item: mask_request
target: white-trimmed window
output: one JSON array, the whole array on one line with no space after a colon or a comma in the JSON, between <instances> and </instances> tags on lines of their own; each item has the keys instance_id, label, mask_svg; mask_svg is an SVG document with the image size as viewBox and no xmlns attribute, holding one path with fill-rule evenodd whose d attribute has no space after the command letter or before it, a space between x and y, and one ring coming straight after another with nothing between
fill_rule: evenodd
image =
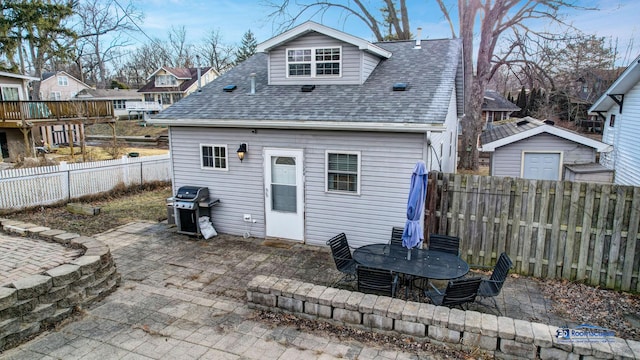
<instances>
[{"instance_id":1,"label":"white-trimmed window","mask_svg":"<svg viewBox=\"0 0 640 360\"><path fill-rule=\"evenodd\" d=\"M176 86L178 85L178 81L176 77L172 75L156 75L155 78L155 86L159 87L166 86Z\"/></svg>"},{"instance_id":2,"label":"white-trimmed window","mask_svg":"<svg viewBox=\"0 0 640 360\"><path fill-rule=\"evenodd\" d=\"M336 151L326 151L326 191L331 192L342 192L356 194L360 194L360 173L361 169L360 152Z\"/></svg>"},{"instance_id":3,"label":"white-trimmed window","mask_svg":"<svg viewBox=\"0 0 640 360\"><path fill-rule=\"evenodd\" d=\"M57 101L61 100L61 92L57 91L52 91L49 96L49 100L57 100Z\"/></svg>"},{"instance_id":4,"label":"white-trimmed window","mask_svg":"<svg viewBox=\"0 0 640 360\"><path fill-rule=\"evenodd\" d=\"M114 109L119 110L126 109L126 101L124 100L112 100Z\"/></svg>"},{"instance_id":5,"label":"white-trimmed window","mask_svg":"<svg viewBox=\"0 0 640 360\"><path fill-rule=\"evenodd\" d=\"M330 76L337 77L341 76L341 47L333 47L329 48L310 48L286 49L287 61L287 77L323 77Z\"/></svg>"},{"instance_id":6,"label":"white-trimmed window","mask_svg":"<svg viewBox=\"0 0 640 360\"><path fill-rule=\"evenodd\" d=\"M20 100L19 89L18 87L2 86L0 90L1 92L1 97L3 101L18 101Z\"/></svg>"},{"instance_id":7,"label":"white-trimmed window","mask_svg":"<svg viewBox=\"0 0 640 360\"><path fill-rule=\"evenodd\" d=\"M61 86L68 86L68 80L67 76L59 76L57 77L58 85Z\"/></svg>"},{"instance_id":8,"label":"white-trimmed window","mask_svg":"<svg viewBox=\"0 0 640 360\"><path fill-rule=\"evenodd\" d=\"M228 156L227 145L215 145L201 144L200 147L201 169L210 169L227 170Z\"/></svg>"}]
</instances>

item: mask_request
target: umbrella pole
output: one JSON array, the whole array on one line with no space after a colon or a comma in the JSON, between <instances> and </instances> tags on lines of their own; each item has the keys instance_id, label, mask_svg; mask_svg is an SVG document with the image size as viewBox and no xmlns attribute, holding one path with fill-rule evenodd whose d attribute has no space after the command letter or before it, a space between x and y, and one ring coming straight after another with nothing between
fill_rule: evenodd
<instances>
[{"instance_id":1,"label":"umbrella pole","mask_svg":"<svg viewBox=\"0 0 640 360\"><path fill-rule=\"evenodd\" d=\"M407 259L407 260L411 260L411 248L408 248Z\"/></svg>"}]
</instances>

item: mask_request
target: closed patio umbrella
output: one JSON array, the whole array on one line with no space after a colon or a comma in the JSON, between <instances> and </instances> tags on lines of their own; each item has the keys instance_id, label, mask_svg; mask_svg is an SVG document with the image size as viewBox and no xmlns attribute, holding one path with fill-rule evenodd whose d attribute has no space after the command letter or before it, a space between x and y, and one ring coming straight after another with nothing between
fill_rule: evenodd
<instances>
[{"instance_id":1,"label":"closed patio umbrella","mask_svg":"<svg viewBox=\"0 0 640 360\"><path fill-rule=\"evenodd\" d=\"M402 237L403 246L408 248L408 259L410 259L410 249L420 244L424 239L421 222L420 221L422 214L426 197L427 179L428 175L424 161L418 161L415 166L412 174L410 188L407 205L407 219Z\"/></svg>"}]
</instances>

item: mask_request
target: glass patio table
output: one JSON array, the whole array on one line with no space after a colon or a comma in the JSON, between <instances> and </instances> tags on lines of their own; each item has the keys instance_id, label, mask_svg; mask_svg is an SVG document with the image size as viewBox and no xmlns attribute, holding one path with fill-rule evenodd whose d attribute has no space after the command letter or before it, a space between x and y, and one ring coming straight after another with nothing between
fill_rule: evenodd
<instances>
[{"instance_id":1,"label":"glass patio table","mask_svg":"<svg viewBox=\"0 0 640 360\"><path fill-rule=\"evenodd\" d=\"M453 254L437 251L432 251L424 249L411 248L411 254L410 259L407 259L408 252L407 248L401 246L385 244L373 244L363 246L355 250L352 256L357 263L369 267L425 278L439 280L455 279L466 275L469 271L469 265L461 258Z\"/></svg>"}]
</instances>

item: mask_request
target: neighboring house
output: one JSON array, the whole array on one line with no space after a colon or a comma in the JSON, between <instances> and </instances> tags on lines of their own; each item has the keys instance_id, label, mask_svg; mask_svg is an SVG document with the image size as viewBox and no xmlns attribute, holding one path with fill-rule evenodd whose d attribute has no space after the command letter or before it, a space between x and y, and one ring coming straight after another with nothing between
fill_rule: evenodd
<instances>
[{"instance_id":1,"label":"neighboring house","mask_svg":"<svg viewBox=\"0 0 640 360\"><path fill-rule=\"evenodd\" d=\"M176 103L183 98L196 91L218 77L219 75L212 67L192 68L181 68L161 67L152 74L148 79L148 83L143 86L138 92L144 95L145 102L155 102L161 104L164 109Z\"/></svg>"},{"instance_id":2,"label":"neighboring house","mask_svg":"<svg viewBox=\"0 0 640 360\"><path fill-rule=\"evenodd\" d=\"M615 184L640 186L640 69L640 55L627 68L592 106L589 110L590 113L596 113L604 121L602 142L613 145L613 151L600 157L600 163L615 173L614 180Z\"/></svg>"},{"instance_id":3,"label":"neighboring house","mask_svg":"<svg viewBox=\"0 0 640 360\"><path fill-rule=\"evenodd\" d=\"M90 89L90 86L68 74L64 71L57 71L55 72L47 72L43 73L41 82L40 83L40 89L39 96L41 100L52 100L56 101L65 100L70 100L76 96L76 94L85 89Z\"/></svg>"},{"instance_id":4,"label":"neighboring house","mask_svg":"<svg viewBox=\"0 0 640 360\"><path fill-rule=\"evenodd\" d=\"M430 170L456 172L457 124L462 112L463 96L460 40L404 41L373 43L313 22L307 22L258 45L256 53L196 93L155 116L149 122L169 127L174 190L186 185L209 187L210 196L221 200L211 211L213 225L223 233L290 239L320 246L337 233L345 232L352 246L389 241L392 226L404 226L411 173L418 159L425 161ZM236 156L236 150L246 150L243 162ZM244 214L251 215L251 221L244 221Z\"/></svg>"},{"instance_id":5,"label":"neighboring house","mask_svg":"<svg viewBox=\"0 0 640 360\"><path fill-rule=\"evenodd\" d=\"M493 125L493 122L497 122L503 120L508 119L512 113L521 110L518 106L509 101L501 95L496 90L485 90L484 94L484 98L482 106L482 117L484 120L485 124L483 128L491 129Z\"/></svg>"},{"instance_id":6,"label":"neighboring house","mask_svg":"<svg viewBox=\"0 0 640 360\"><path fill-rule=\"evenodd\" d=\"M607 182L609 171L595 164L597 151L603 153L611 150L611 146L560 127L555 127L552 121L541 121L530 117L526 117L518 121L496 126L482 133L480 140L482 152L490 152L490 175L497 176L519 177L530 179L563 180L563 167L590 164L590 175L594 181ZM578 176L582 180L586 179L582 176Z\"/></svg>"},{"instance_id":7,"label":"neighboring house","mask_svg":"<svg viewBox=\"0 0 640 360\"><path fill-rule=\"evenodd\" d=\"M114 115L118 117L130 117L134 111L127 109L137 108L144 103L144 96L139 93L137 89L122 89L116 88L114 89L86 89L79 92L75 97L75 99L89 100L108 100L113 103ZM158 111L161 109L157 106L155 110ZM153 104L158 104L154 102Z\"/></svg>"},{"instance_id":8,"label":"neighboring house","mask_svg":"<svg viewBox=\"0 0 640 360\"><path fill-rule=\"evenodd\" d=\"M0 101L24 101L29 99L29 82L39 80L38 78L29 76L4 72L0 71ZM24 136L18 127L13 125L13 123L8 123L3 120L0 124L0 162L4 158L10 158L10 153L9 149L11 143L22 144Z\"/></svg>"}]
</instances>

